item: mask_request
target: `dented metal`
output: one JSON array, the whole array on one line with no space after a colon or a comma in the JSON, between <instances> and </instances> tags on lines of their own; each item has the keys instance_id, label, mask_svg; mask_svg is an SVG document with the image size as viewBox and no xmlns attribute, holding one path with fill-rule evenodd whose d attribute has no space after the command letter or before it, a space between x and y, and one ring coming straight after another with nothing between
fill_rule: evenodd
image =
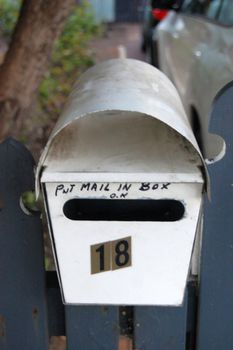
<instances>
[{"instance_id":1,"label":"dented metal","mask_svg":"<svg viewBox=\"0 0 233 350\"><path fill-rule=\"evenodd\" d=\"M180 305L183 300L186 283L190 270L190 265L196 233L202 212L203 193L208 184L208 176L205 164L175 88L165 75L150 65L136 60L118 59L102 63L88 70L77 82L42 154L37 170L37 197L42 188L60 283L64 302L68 304L161 305ZM119 283L124 287L119 289Z\"/></svg>"},{"instance_id":2,"label":"dented metal","mask_svg":"<svg viewBox=\"0 0 233 350\"><path fill-rule=\"evenodd\" d=\"M47 166L46 159L50 150L60 134L59 142L65 147L69 139L69 128L77 128L78 133L79 124L75 122L81 118L97 115L101 116L101 112L110 113L133 112L154 118L164 123L176 131L185 138L193 149L193 152L197 154L200 158L206 183L206 186L209 192L209 180L205 164L185 113L179 96L175 88L168 78L161 72L147 63L131 59L114 59L99 64L93 67L83 74L74 86L73 90L59 119L49 139L40 159L36 174L36 192L38 198L39 192L39 176L41 172L41 168ZM66 128L65 141L62 137L62 133Z\"/></svg>"}]
</instances>

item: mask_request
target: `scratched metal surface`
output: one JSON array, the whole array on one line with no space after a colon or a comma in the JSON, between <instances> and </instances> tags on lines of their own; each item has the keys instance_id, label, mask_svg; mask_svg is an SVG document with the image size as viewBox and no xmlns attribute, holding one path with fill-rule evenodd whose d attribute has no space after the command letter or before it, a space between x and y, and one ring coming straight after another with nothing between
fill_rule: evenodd
<instances>
[{"instance_id":1,"label":"scratched metal surface","mask_svg":"<svg viewBox=\"0 0 233 350\"><path fill-rule=\"evenodd\" d=\"M205 166L175 87L162 73L145 63L133 60L111 60L92 68L83 75L77 83L67 102L65 109L58 121L41 158L37 171L37 189L40 181L45 182L44 190L48 216L51 221L50 230L56 253L63 289L64 300L69 304L92 304L180 305L183 297L201 202L202 189L192 197L189 191L192 185L185 192L174 189L172 199L180 195L179 200L188 202L193 197L192 210L187 206L185 219L180 222L181 226L169 225L169 229L165 230L166 226L148 224L117 223L113 225L108 222L88 223L67 221L63 213L63 198L54 198L53 186L64 185L71 175L73 183L87 181L87 176L92 177L92 182L117 182L116 177L125 175L124 182L136 182L134 175L138 175L137 182L147 181L139 177L151 174L150 182L175 182L179 185L183 182L191 182L187 175L192 175L192 183L202 182L202 175L199 168ZM126 271L102 275L95 279L90 274L90 246L109 240L109 231L116 239L124 236L130 229L135 246L134 251L134 264ZM126 291L120 290L116 295L115 290L118 285L118 279L121 273L128 282ZM158 286L151 287L151 274L157 281ZM190 224L185 220L192 217L194 221ZM147 254L147 259L142 259L145 250ZM69 233L69 239L64 235L65 231ZM177 248L181 252L177 258ZM174 278L166 278L166 273ZM143 275L145 283L140 283ZM151 234L152 229L158 236ZM195 208L195 215L190 214ZM83 233L77 235L76 230ZM174 235L174 231L182 233ZM83 180L78 179L82 174Z\"/></svg>"},{"instance_id":2,"label":"scratched metal surface","mask_svg":"<svg viewBox=\"0 0 233 350\"><path fill-rule=\"evenodd\" d=\"M20 207L20 196L26 191L34 189L34 179L33 170L34 162L30 154L25 147L15 141L10 139L0 145L0 243L0 350L11 350L22 349L44 350L48 349L48 338L45 293L44 262L43 247L43 239L41 223L39 215L35 216L25 214Z\"/></svg>"},{"instance_id":3,"label":"scratched metal surface","mask_svg":"<svg viewBox=\"0 0 233 350\"><path fill-rule=\"evenodd\" d=\"M62 132L65 128L72 124L72 127L76 127L75 120L101 112L109 112L110 117L112 112L131 112L140 113L146 116L154 118L169 126L181 135L188 141L195 152L197 152L202 162L203 168L206 169L198 146L185 113L179 96L175 88L168 78L161 72L152 66L140 61L129 59L114 59L99 64L85 72L75 85L73 90L67 101L65 108L58 121L50 137L42 155L37 170L37 180L36 184L37 196L39 193L39 179L43 166L46 165L46 158L51 148L56 142L58 134ZM208 176L206 172L207 181Z\"/></svg>"},{"instance_id":4,"label":"scratched metal surface","mask_svg":"<svg viewBox=\"0 0 233 350\"><path fill-rule=\"evenodd\" d=\"M232 176L233 165L233 83L229 83L218 95L214 102L213 107L210 125L210 132L220 135L224 138L226 145L226 152L224 157L221 161L208 166L212 185L212 191L211 202L205 201L204 227L201 272L200 295L198 334L198 350L207 350L205 349L217 350L221 349L228 350L232 350L233 344L233 218L233 174Z\"/></svg>"}]
</instances>

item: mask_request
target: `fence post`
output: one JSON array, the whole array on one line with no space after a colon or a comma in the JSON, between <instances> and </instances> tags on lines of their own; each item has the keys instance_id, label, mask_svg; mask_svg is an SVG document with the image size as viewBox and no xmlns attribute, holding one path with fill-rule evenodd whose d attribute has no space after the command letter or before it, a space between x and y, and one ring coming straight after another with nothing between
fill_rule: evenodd
<instances>
[{"instance_id":1,"label":"fence post","mask_svg":"<svg viewBox=\"0 0 233 350\"><path fill-rule=\"evenodd\" d=\"M66 320L66 330L68 350L74 350L83 349L87 350L118 349L119 333L119 327L118 323L119 315L119 308L115 306L98 306L93 305L89 306L65 306Z\"/></svg>"},{"instance_id":2,"label":"fence post","mask_svg":"<svg viewBox=\"0 0 233 350\"><path fill-rule=\"evenodd\" d=\"M209 166L209 170L211 181L211 203L207 199L205 205L204 225L202 251L201 277L199 299L199 314L197 350L204 350L208 349L215 350L223 349L226 350L232 350L233 346L233 174L233 147L232 143L233 139L233 82L222 90L214 102L210 126L210 132L220 135L224 138L226 145L226 153L223 159Z\"/></svg>"},{"instance_id":3,"label":"fence post","mask_svg":"<svg viewBox=\"0 0 233 350\"><path fill-rule=\"evenodd\" d=\"M34 173L33 175L34 162L30 153L25 147L16 141L9 139L0 145L0 350L14 350L18 349L27 350L44 350L48 349L48 333L45 288L45 279L43 245L43 234L40 215L28 215L24 213L20 206L20 197L25 191L34 190Z\"/></svg>"},{"instance_id":4,"label":"fence post","mask_svg":"<svg viewBox=\"0 0 233 350\"><path fill-rule=\"evenodd\" d=\"M161 350L159 349L168 350L186 350L186 339L188 315L188 294L186 291L183 305L179 307L167 307L139 306L135 307L134 314L135 319L134 322L135 349L140 350Z\"/></svg>"}]
</instances>

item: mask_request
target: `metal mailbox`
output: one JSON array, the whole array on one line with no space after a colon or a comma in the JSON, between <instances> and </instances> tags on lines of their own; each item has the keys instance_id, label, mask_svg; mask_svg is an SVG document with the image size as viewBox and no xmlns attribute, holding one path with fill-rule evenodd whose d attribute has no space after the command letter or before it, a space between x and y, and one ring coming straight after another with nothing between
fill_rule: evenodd
<instances>
[{"instance_id":1,"label":"metal mailbox","mask_svg":"<svg viewBox=\"0 0 233 350\"><path fill-rule=\"evenodd\" d=\"M143 62L127 59L117 59L104 62L88 70L77 82L41 156L37 171L37 193L43 193L55 258L64 301L69 304L181 305L190 266L195 237L201 214L203 193L208 186L208 178L204 162L175 88L172 84L160 71Z\"/></svg>"}]
</instances>

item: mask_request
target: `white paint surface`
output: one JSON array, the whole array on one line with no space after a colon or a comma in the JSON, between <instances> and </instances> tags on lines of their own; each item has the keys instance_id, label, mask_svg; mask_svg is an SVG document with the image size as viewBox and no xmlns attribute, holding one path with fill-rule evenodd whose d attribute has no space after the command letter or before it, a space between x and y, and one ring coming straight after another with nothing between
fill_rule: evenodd
<instances>
[{"instance_id":1,"label":"white paint surface","mask_svg":"<svg viewBox=\"0 0 233 350\"><path fill-rule=\"evenodd\" d=\"M108 61L94 67L84 74L75 86L64 111L51 135L40 160L37 170L37 196L39 192L39 181L41 180L46 193L45 200L51 225L50 230L56 252L57 266L65 303L82 304L180 305L183 299L201 206L204 181L208 179L204 162L175 88L162 73L145 63L133 60L120 59ZM176 199L185 204L185 215L181 220L174 222L71 221L63 215L63 205L70 198L111 198L111 193L116 193L119 182L130 183L131 187L127 194L126 199ZM129 236L132 240L132 266L118 270L90 275L90 246L123 238ZM80 190L80 183L90 181L100 184L104 182L109 183L109 191L103 192L99 188L86 192ZM140 191L139 187L141 182L158 183L170 183L168 190L162 190L162 186L155 190ZM56 192L56 186L63 184L67 193ZM200 168L204 169L205 179ZM74 189L69 192L70 185Z\"/></svg>"},{"instance_id":2,"label":"white paint surface","mask_svg":"<svg viewBox=\"0 0 233 350\"><path fill-rule=\"evenodd\" d=\"M225 142L219 135L209 134L209 123L213 107L213 102L221 89L233 80L233 26L221 25L220 20L207 20L206 15L202 16L196 16L195 14L187 15L182 11L176 12L171 10L168 15L156 28L156 45L159 55L160 68L174 83L180 95L189 120L192 121L192 106L195 109L198 119L202 141L203 153L205 158L209 159L212 163L221 159L224 155ZM223 6L231 6L232 12L232 6L229 1L225 1ZM210 6L215 6L217 2L211 1ZM174 33L178 34L178 38L173 37Z\"/></svg>"},{"instance_id":3,"label":"white paint surface","mask_svg":"<svg viewBox=\"0 0 233 350\"><path fill-rule=\"evenodd\" d=\"M114 116L118 118L124 113L136 117L140 114L145 119L148 117L161 122L181 135L187 142L193 153L199 158L205 173L205 178L208 187L208 176L205 164L186 116L178 94L175 88L165 75L155 68L143 62L130 59L114 59L99 64L85 72L75 85L73 90L67 102L66 106L51 135L40 159L36 175L36 185L37 197L39 193L39 179L41 172L41 168L48 165L48 158L50 155L53 147L58 148L59 139L63 141L59 144L64 150L67 149L69 142L69 131L75 129L74 135L80 135L80 128L83 119L91 115L93 117L97 114L104 122L104 118ZM134 126L134 121L131 121L131 125ZM128 146L131 141L129 137ZM106 143L106 148L110 147ZM103 122L99 121L100 126ZM62 135L66 135L65 139Z\"/></svg>"},{"instance_id":4,"label":"white paint surface","mask_svg":"<svg viewBox=\"0 0 233 350\"><path fill-rule=\"evenodd\" d=\"M64 301L68 303L81 304L119 304L142 305L178 305L182 303L186 281L188 275L191 255L200 209L202 184L171 184L168 190L149 191L145 194L139 191L140 183L133 184L126 199L141 198L147 198L160 199L165 198L182 200L185 206L185 215L180 221L172 222L123 222L91 221L73 221L66 218L63 213L63 205L68 199L80 197L89 198L109 198L110 193L115 190L120 184L111 184L111 191L105 194L99 191L80 192L81 183L77 183L71 194L64 194L60 192L55 196L57 184L48 183L46 187L49 208L52 225L53 239L55 244L58 261L60 276L63 288ZM90 263L90 245L122 238L132 236L132 266L115 271L104 272L91 276Z\"/></svg>"},{"instance_id":5,"label":"white paint surface","mask_svg":"<svg viewBox=\"0 0 233 350\"><path fill-rule=\"evenodd\" d=\"M43 176L55 173L62 173L68 176L68 173L74 174L82 172L87 175L93 172L110 174L111 173L142 173L146 174L150 173L161 174L167 178L167 174L173 174L173 179L177 178L180 182L179 174L184 174L200 180L201 172L197 167L201 167L202 163L198 154L183 137L160 121L139 113L112 111L110 112L101 112L94 115L89 115L74 122L64 129L62 133L58 134L55 141L52 145L45 163L46 169Z\"/></svg>"}]
</instances>

